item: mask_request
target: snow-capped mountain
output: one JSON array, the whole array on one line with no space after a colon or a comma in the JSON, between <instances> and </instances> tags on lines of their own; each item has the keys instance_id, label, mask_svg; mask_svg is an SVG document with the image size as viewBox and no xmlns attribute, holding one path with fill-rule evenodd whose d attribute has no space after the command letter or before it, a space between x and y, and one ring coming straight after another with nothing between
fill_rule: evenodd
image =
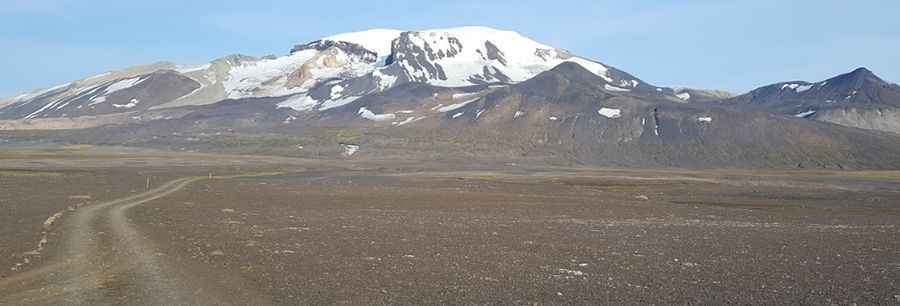
<instances>
[{"instance_id":1,"label":"snow-capped mountain","mask_svg":"<svg viewBox=\"0 0 900 306\"><path fill-rule=\"evenodd\" d=\"M851 72L818 82L795 81L778 83L762 87L745 94L722 101L723 105L752 110L773 112L799 118L806 118L862 128L900 133L900 86L884 81L867 68L860 68Z\"/></svg>"},{"instance_id":2,"label":"snow-capped mountain","mask_svg":"<svg viewBox=\"0 0 900 306\"><path fill-rule=\"evenodd\" d=\"M605 80L609 91L624 92L640 89L671 96L671 90L654 87L613 68L540 43L514 32L482 27L462 27L424 31L373 30L335 35L312 42L295 46L287 56L257 58L238 55L229 56L204 65L182 66L171 63L162 63L126 69L88 78L48 89L26 93L0 101L0 119L29 119L94 116L137 112L183 106L207 105L228 99L284 97L277 107L306 111L326 110L347 104L363 96L378 93L398 85L412 82L447 87L460 87L488 84L514 84L527 80L564 62L575 62Z\"/></svg>"},{"instance_id":3,"label":"snow-capped mountain","mask_svg":"<svg viewBox=\"0 0 900 306\"><path fill-rule=\"evenodd\" d=\"M479 159L505 162L521 159L543 162L649 167L792 167L894 169L900 165L900 137L809 120L798 120L794 114L835 122L846 119L859 128L861 122L881 124L873 127L888 131L895 123L897 88L862 70L821 83L793 82L777 84L723 102L701 103L727 93L657 87L620 70L540 43L514 32L478 27L420 31L374 30L336 35L294 46L288 55L261 57L232 55L193 67L167 63L139 66L82 79L48 89L25 93L0 101L0 146L7 141L109 144L223 152L271 154L317 158L442 158L466 161ZM20 129L69 129L63 133L17 133ZM853 116L821 117L840 112L866 115L859 121ZM744 110L783 110L782 116Z\"/></svg>"}]
</instances>

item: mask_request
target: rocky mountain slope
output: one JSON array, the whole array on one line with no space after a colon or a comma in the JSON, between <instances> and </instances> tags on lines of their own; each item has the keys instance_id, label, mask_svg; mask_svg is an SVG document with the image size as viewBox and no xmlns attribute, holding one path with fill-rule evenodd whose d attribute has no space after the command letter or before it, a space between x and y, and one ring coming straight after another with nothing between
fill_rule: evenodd
<instances>
[{"instance_id":1,"label":"rocky mountain slope","mask_svg":"<svg viewBox=\"0 0 900 306\"><path fill-rule=\"evenodd\" d=\"M852 88L858 92L845 100L861 105L888 105L873 102L892 97L892 88L877 87L870 77L853 77L824 84L792 83L766 89L715 103L699 103L728 96L723 92L657 87L621 70L534 41L516 33L480 27L409 32L380 30L343 34L294 46L289 56L260 58L232 55L205 65L189 67L162 63L113 72L45 90L22 94L0 102L0 127L9 130L60 129L55 132L0 132L0 142L46 142L161 147L166 149L285 155L316 158L437 159L466 162L581 164L638 167L692 167L890 169L900 168L900 137L794 117L798 108L788 108L784 99L808 94L837 94ZM787 116L768 112L782 106Z\"/></svg>"},{"instance_id":2,"label":"rocky mountain slope","mask_svg":"<svg viewBox=\"0 0 900 306\"><path fill-rule=\"evenodd\" d=\"M55 140L85 143L161 147L177 150L221 151L235 153L274 154L307 157L390 159L414 160L423 159L459 162L535 162L566 165L581 164L635 167L673 167L883 169L900 166L900 138L826 123L759 112L746 112L708 105L677 102L659 96L656 90L609 90L605 79L575 63L564 63L527 81L509 85L477 85L451 88L411 82L325 110L315 111L275 107L290 98L258 98L231 100L209 105L174 108L153 116L170 116L165 119L65 132Z\"/></svg>"},{"instance_id":3,"label":"rocky mountain slope","mask_svg":"<svg viewBox=\"0 0 900 306\"><path fill-rule=\"evenodd\" d=\"M212 104L227 99L278 97L292 97L277 106L299 110L325 110L348 103L363 96L377 93L401 84L412 82L451 87L485 84L512 84L524 81L563 62L575 62L603 78L613 90L659 89L661 95L672 95L670 90L650 86L614 68L573 55L566 51L539 43L517 33L481 27L463 27L447 29L420 31L375 30L337 35L294 47L287 56L257 58L239 55L229 56L201 66L181 66L171 63L162 63L117 71L72 82L48 89L26 93L0 101L0 120L56 118L67 118L115 113L129 113L183 106Z\"/></svg>"},{"instance_id":4,"label":"rocky mountain slope","mask_svg":"<svg viewBox=\"0 0 900 306\"><path fill-rule=\"evenodd\" d=\"M780 114L829 122L854 127L900 133L900 86L884 81L868 69L860 68L851 72L823 81L814 83L799 81L778 83L762 87L740 96L720 101L724 105L746 110L774 112Z\"/></svg>"}]
</instances>

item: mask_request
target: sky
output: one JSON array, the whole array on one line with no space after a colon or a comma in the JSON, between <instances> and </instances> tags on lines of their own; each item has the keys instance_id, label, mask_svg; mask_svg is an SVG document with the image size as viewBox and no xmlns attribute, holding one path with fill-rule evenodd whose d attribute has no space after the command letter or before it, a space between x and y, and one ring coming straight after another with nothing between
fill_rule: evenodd
<instances>
[{"instance_id":1,"label":"sky","mask_svg":"<svg viewBox=\"0 0 900 306\"><path fill-rule=\"evenodd\" d=\"M888 81L900 82L900 1L884 0L751 0L655 0L610 1L544 0L367 1L163 0L145 1L97 0L0 0L0 97L51 86L124 67L166 60L184 64L201 64L232 53L258 56L287 54L293 45L336 34L375 28L418 30L474 25L517 31L538 41L622 69L654 85L720 89L740 93L770 83L799 80L818 81L865 66Z\"/></svg>"}]
</instances>

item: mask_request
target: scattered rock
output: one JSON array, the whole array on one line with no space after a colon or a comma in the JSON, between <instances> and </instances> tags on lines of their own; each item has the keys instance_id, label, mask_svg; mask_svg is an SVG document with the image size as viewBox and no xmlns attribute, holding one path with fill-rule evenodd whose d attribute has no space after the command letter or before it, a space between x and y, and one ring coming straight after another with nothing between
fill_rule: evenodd
<instances>
[{"instance_id":1,"label":"scattered rock","mask_svg":"<svg viewBox=\"0 0 900 306\"><path fill-rule=\"evenodd\" d=\"M584 276L585 274L584 272L576 270L563 269L559 269L558 272L563 275L574 276Z\"/></svg>"},{"instance_id":2,"label":"scattered rock","mask_svg":"<svg viewBox=\"0 0 900 306\"><path fill-rule=\"evenodd\" d=\"M236 211L233 209L222 209L221 212L226 213L233 213Z\"/></svg>"},{"instance_id":3,"label":"scattered rock","mask_svg":"<svg viewBox=\"0 0 900 306\"><path fill-rule=\"evenodd\" d=\"M219 250L215 250L211 252L208 254L211 256L223 256L225 255L223 251Z\"/></svg>"},{"instance_id":4,"label":"scattered rock","mask_svg":"<svg viewBox=\"0 0 900 306\"><path fill-rule=\"evenodd\" d=\"M636 199L644 201L648 201L649 199L649 197L645 195L639 195L635 197Z\"/></svg>"}]
</instances>

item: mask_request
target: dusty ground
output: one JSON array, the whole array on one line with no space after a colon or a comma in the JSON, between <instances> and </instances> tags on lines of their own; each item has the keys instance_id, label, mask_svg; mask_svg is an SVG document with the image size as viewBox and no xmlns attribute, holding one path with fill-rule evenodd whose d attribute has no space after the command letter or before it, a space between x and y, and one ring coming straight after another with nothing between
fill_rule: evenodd
<instances>
[{"instance_id":1,"label":"dusty ground","mask_svg":"<svg viewBox=\"0 0 900 306\"><path fill-rule=\"evenodd\" d=\"M384 165L361 162L323 162L255 157L156 154L113 156L51 154L37 157L1 157L2 251L0 261L0 304L608 304L900 304L900 174L888 172L775 172L655 170L565 169L497 165L489 171L420 163ZM49 238L40 254L27 255L44 235ZM44 222L58 211L64 212L45 229ZM145 180L148 174L156 178L148 191ZM30 262L10 270L27 257Z\"/></svg>"}]
</instances>

